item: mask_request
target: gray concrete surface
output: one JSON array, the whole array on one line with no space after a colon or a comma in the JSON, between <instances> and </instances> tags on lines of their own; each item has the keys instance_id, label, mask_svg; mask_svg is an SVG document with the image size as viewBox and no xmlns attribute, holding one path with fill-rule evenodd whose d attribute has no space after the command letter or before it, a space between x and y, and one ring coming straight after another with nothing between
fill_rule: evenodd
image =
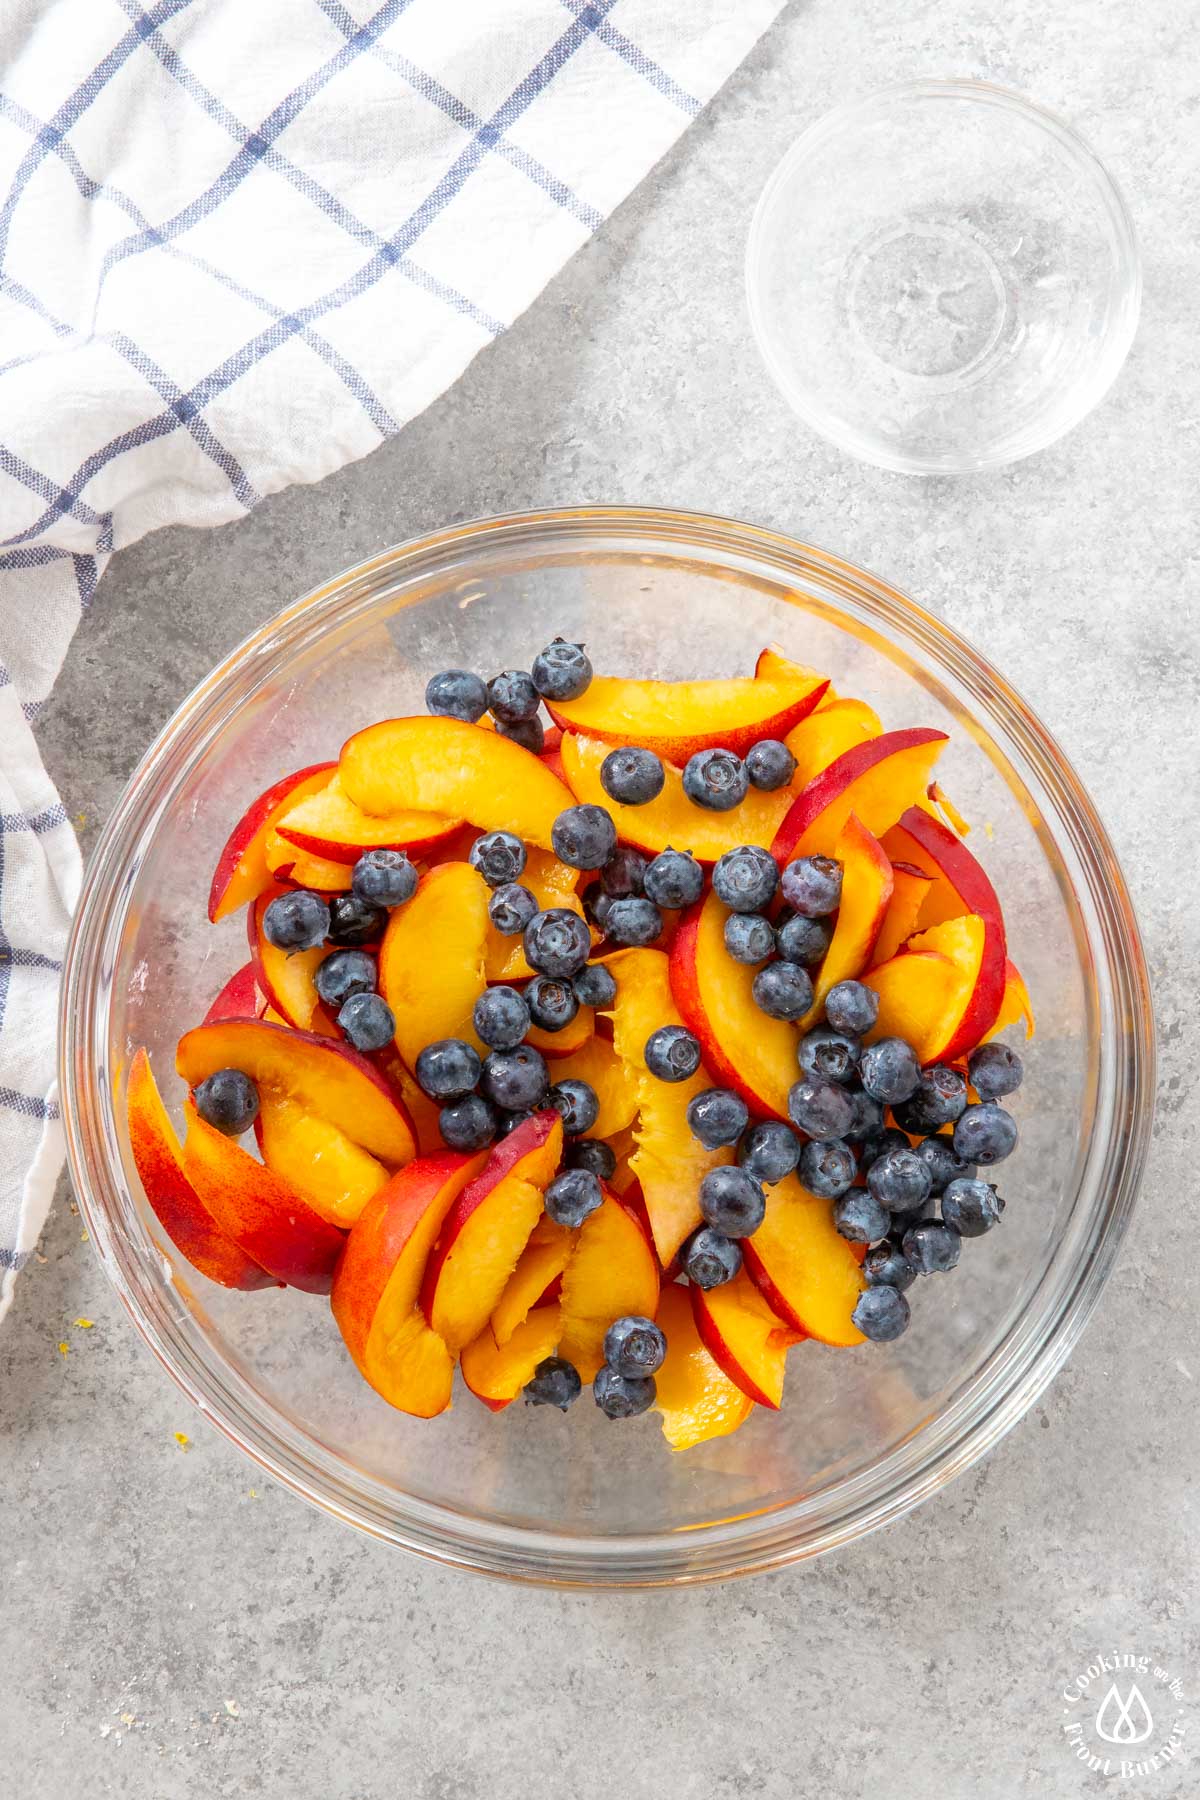
<instances>
[{"instance_id":1,"label":"gray concrete surface","mask_svg":"<svg viewBox=\"0 0 1200 1800\"><path fill-rule=\"evenodd\" d=\"M1100 1649L1143 1651L1180 1676L1200 1755L1200 1583L1196 1551L1197 1412L1196 985L1200 929L1194 890L1200 654L1193 597L1200 400L1194 372L1198 256L1196 22L1178 0L1067 0L1059 6L814 1L792 7L684 142L511 332L440 403L371 459L212 535L165 531L115 560L39 729L44 752L87 842L148 739L194 681L253 625L322 576L413 531L490 511L598 498L695 506L770 523L883 571L977 641L1046 718L1100 801L1135 891L1157 990L1163 1079L1153 1158L1136 1227L1087 1338L1044 1401L988 1460L905 1523L841 1556L748 1584L624 1597L513 1590L429 1568L353 1535L274 1489L191 1414L121 1318L65 1191L0 1337L3 1455L0 1795L43 1800L82 1794L153 1800L259 1794L291 1800L511 1800L531 1794L761 1800L1069 1797L1102 1789L1062 1744L1063 1684ZM1120 384L1103 408L1051 452L990 479L917 483L853 465L795 424L759 369L742 312L740 257L752 199L791 136L836 100L912 73L976 72L1026 91L1075 119L1123 180L1142 234L1147 277L1142 329ZM1114 1786L1160 1797L1195 1792L1197 1761Z\"/></svg>"}]
</instances>

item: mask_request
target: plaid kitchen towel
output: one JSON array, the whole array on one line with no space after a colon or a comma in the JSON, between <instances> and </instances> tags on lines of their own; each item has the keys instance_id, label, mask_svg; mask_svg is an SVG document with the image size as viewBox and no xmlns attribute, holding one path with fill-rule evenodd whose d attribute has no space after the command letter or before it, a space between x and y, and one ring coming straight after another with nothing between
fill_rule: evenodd
<instances>
[{"instance_id":1,"label":"plaid kitchen towel","mask_svg":"<svg viewBox=\"0 0 1200 1800\"><path fill-rule=\"evenodd\" d=\"M53 1000L79 868L72 830L41 765L30 727L110 554L158 525L223 523L290 483L314 481L370 451L430 403L508 325L675 140L782 8L780 0L218 0L4 0L0 7L0 1043L0 1317L40 1230L59 1163Z\"/></svg>"}]
</instances>

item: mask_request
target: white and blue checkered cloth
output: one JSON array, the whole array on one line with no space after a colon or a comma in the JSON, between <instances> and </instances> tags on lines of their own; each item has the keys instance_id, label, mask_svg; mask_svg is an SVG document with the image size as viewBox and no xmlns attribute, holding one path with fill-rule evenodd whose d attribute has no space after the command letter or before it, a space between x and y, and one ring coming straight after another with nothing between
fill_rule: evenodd
<instances>
[{"instance_id":1,"label":"white and blue checkered cloth","mask_svg":"<svg viewBox=\"0 0 1200 1800\"><path fill-rule=\"evenodd\" d=\"M524 307L671 145L781 9L780 0L137 0L0 0L0 1317L40 1231L61 1158L53 1062L56 983L80 869L72 828L42 767L30 728L111 553L161 524L219 524L289 484L314 481L366 454L429 404Z\"/></svg>"}]
</instances>

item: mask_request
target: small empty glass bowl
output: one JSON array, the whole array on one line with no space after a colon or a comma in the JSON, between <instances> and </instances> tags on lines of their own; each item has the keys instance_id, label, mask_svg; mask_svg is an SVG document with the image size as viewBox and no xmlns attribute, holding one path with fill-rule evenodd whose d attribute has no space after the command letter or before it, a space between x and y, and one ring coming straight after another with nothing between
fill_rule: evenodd
<instances>
[{"instance_id":1,"label":"small empty glass bowl","mask_svg":"<svg viewBox=\"0 0 1200 1800\"><path fill-rule=\"evenodd\" d=\"M967 473L1001 466L1041 450L1072 428L1103 397L1121 367L1137 327L1141 269L1133 226L1122 196L1095 154L1073 129L1038 105L984 82L923 80L894 87L831 112L797 140L773 173L756 207L747 250L747 289L752 326L770 373L792 406L816 431L862 459L901 473Z\"/></svg>"}]
</instances>

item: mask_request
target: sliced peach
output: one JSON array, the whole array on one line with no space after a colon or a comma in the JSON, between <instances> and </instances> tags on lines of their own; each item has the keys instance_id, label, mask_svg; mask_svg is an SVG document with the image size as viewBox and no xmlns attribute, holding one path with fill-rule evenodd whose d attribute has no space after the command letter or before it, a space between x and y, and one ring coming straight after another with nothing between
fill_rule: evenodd
<instances>
[{"instance_id":1,"label":"sliced peach","mask_svg":"<svg viewBox=\"0 0 1200 1800\"><path fill-rule=\"evenodd\" d=\"M859 745L882 734L881 722L871 708L858 699L843 699L821 706L789 733L786 742L797 763L791 785L796 792L842 755Z\"/></svg>"},{"instance_id":2,"label":"sliced peach","mask_svg":"<svg viewBox=\"0 0 1200 1800\"><path fill-rule=\"evenodd\" d=\"M613 818L622 841L655 855L669 846L689 850L703 863L713 863L727 850L747 843L769 848L789 809L789 791L764 792L751 788L745 800L726 813L710 812L693 804L684 793L680 770L667 764L663 792L654 800L642 806L622 806L607 796L600 779L600 768L611 746L600 740L568 732L563 738L562 755L567 779L574 796L578 801L605 806Z\"/></svg>"},{"instance_id":3,"label":"sliced peach","mask_svg":"<svg viewBox=\"0 0 1200 1800\"><path fill-rule=\"evenodd\" d=\"M918 922L924 928L967 913L975 913L999 927L1001 955L1005 954L1002 909L993 884L978 860L955 833L921 806L913 804L887 833L883 845L892 859L907 862L929 875L931 883Z\"/></svg>"},{"instance_id":4,"label":"sliced peach","mask_svg":"<svg viewBox=\"0 0 1200 1800\"><path fill-rule=\"evenodd\" d=\"M680 766L702 749L721 746L741 755L762 738L782 738L817 705L829 686L826 678L807 673L797 678L777 680L747 679L662 681L596 676L577 700L546 705L553 719L566 732L578 732L609 745L638 745Z\"/></svg>"},{"instance_id":5,"label":"sliced peach","mask_svg":"<svg viewBox=\"0 0 1200 1800\"><path fill-rule=\"evenodd\" d=\"M705 1348L697 1330L687 1289L672 1284L663 1288L656 1318L667 1339L667 1355L655 1378L657 1391L653 1409L661 1415L663 1434L672 1450L679 1451L736 1431L749 1416L754 1403L731 1381Z\"/></svg>"},{"instance_id":6,"label":"sliced peach","mask_svg":"<svg viewBox=\"0 0 1200 1800\"><path fill-rule=\"evenodd\" d=\"M431 812L467 819L484 830L509 829L526 842L551 850L551 829L556 816L572 803L568 791L544 762L509 738L451 718L422 716L381 722L356 734L343 746L339 766L344 792L365 812L385 815L401 804L413 804Z\"/></svg>"},{"instance_id":7,"label":"sliced peach","mask_svg":"<svg viewBox=\"0 0 1200 1800\"><path fill-rule=\"evenodd\" d=\"M880 995L880 1013L871 1037L891 1035L905 1037L923 1063L950 1061L975 1047L994 1025L1005 992L1004 962L997 966L990 953L989 924L974 913L939 923L909 940L906 951L866 976L866 983ZM941 966L931 975L931 965L917 959L931 953L949 965L949 978ZM903 965L911 960L915 967L906 970Z\"/></svg>"},{"instance_id":8,"label":"sliced peach","mask_svg":"<svg viewBox=\"0 0 1200 1800\"><path fill-rule=\"evenodd\" d=\"M502 1347L497 1343L490 1325L485 1325L479 1336L461 1350L460 1365L464 1381L469 1390L493 1412L501 1411L512 1402L532 1378L539 1364L554 1353L561 1332L560 1309L556 1303L536 1308L515 1329Z\"/></svg>"},{"instance_id":9,"label":"sliced peach","mask_svg":"<svg viewBox=\"0 0 1200 1800\"><path fill-rule=\"evenodd\" d=\"M670 983L675 1004L683 1021L700 1040L706 1062L717 1082L738 1092L757 1116L787 1120L787 1092L798 1079L797 1053L800 1032L796 1024L767 1017L753 1000L752 985L755 970L731 959L725 947L723 933L727 910L712 892L683 915L670 956Z\"/></svg>"},{"instance_id":10,"label":"sliced peach","mask_svg":"<svg viewBox=\"0 0 1200 1800\"><path fill-rule=\"evenodd\" d=\"M268 834L265 854L268 867L275 881L290 888L302 888L328 896L350 890L354 870L351 865L313 856L299 849L282 837L273 827Z\"/></svg>"},{"instance_id":11,"label":"sliced peach","mask_svg":"<svg viewBox=\"0 0 1200 1800\"><path fill-rule=\"evenodd\" d=\"M890 959L916 930L919 917L927 897L932 877L911 863L896 860L892 865L893 885L892 892L872 955L874 962L881 963ZM894 839L894 832L889 832L886 837Z\"/></svg>"},{"instance_id":12,"label":"sliced peach","mask_svg":"<svg viewBox=\"0 0 1200 1800\"><path fill-rule=\"evenodd\" d=\"M212 1002L202 1022L206 1024L216 1023L229 1018L254 1018L260 1016L265 999L258 986L254 962L251 960L235 971Z\"/></svg>"},{"instance_id":13,"label":"sliced peach","mask_svg":"<svg viewBox=\"0 0 1200 1800\"><path fill-rule=\"evenodd\" d=\"M308 1112L291 1096L266 1087L261 1092L256 1132L265 1165L296 1189L314 1210L331 1223L346 1230L354 1224L368 1200L386 1184L390 1174L385 1166L329 1121Z\"/></svg>"},{"instance_id":14,"label":"sliced peach","mask_svg":"<svg viewBox=\"0 0 1200 1800\"><path fill-rule=\"evenodd\" d=\"M133 1159L149 1205L169 1239L193 1267L209 1279L228 1288L250 1290L282 1284L222 1230L185 1171L181 1147L158 1091L146 1049L138 1048L131 1062L127 1088L127 1122Z\"/></svg>"},{"instance_id":15,"label":"sliced peach","mask_svg":"<svg viewBox=\"0 0 1200 1800\"><path fill-rule=\"evenodd\" d=\"M404 810L381 816L364 813L346 794L336 771L328 785L284 810L274 825L280 837L311 857L353 865L367 849L384 848L407 851L414 859L444 843L462 827L462 819Z\"/></svg>"},{"instance_id":16,"label":"sliced peach","mask_svg":"<svg viewBox=\"0 0 1200 1800\"><path fill-rule=\"evenodd\" d=\"M592 1008L581 1006L573 1019L560 1030L554 1032L532 1025L526 1034L525 1041L537 1048L546 1059L560 1065L584 1052L594 1036L595 1028L595 1015ZM561 1079L564 1071L559 1065L553 1071L555 1080Z\"/></svg>"},{"instance_id":17,"label":"sliced peach","mask_svg":"<svg viewBox=\"0 0 1200 1800\"><path fill-rule=\"evenodd\" d=\"M743 1269L729 1282L707 1291L691 1285L689 1291L696 1328L702 1344L730 1380L751 1400L776 1411L782 1396L787 1350L804 1335L783 1325Z\"/></svg>"},{"instance_id":18,"label":"sliced peach","mask_svg":"<svg viewBox=\"0 0 1200 1800\"><path fill-rule=\"evenodd\" d=\"M278 816L303 796L315 792L328 783L336 769L335 763L313 765L284 777L257 798L235 825L218 859L211 886L208 907L208 918L215 923L256 897L270 882L270 872L266 858L267 839Z\"/></svg>"},{"instance_id":19,"label":"sliced peach","mask_svg":"<svg viewBox=\"0 0 1200 1800\"><path fill-rule=\"evenodd\" d=\"M1009 958L1006 962L1005 989L997 1017L991 1028L985 1035L985 1040L993 1038L1010 1025L1023 1020L1026 1038L1033 1038L1035 1031L1035 1019L1027 986L1016 965Z\"/></svg>"},{"instance_id":20,"label":"sliced peach","mask_svg":"<svg viewBox=\"0 0 1200 1800\"><path fill-rule=\"evenodd\" d=\"M176 1070L192 1088L221 1068L239 1068L261 1088L270 1087L292 1096L306 1110L339 1126L350 1139L386 1163L398 1165L410 1161L415 1148L411 1124L395 1089L368 1059L343 1044L262 1021L230 1020L193 1029L180 1040L176 1056Z\"/></svg>"},{"instance_id":21,"label":"sliced peach","mask_svg":"<svg viewBox=\"0 0 1200 1800\"><path fill-rule=\"evenodd\" d=\"M659 1269L654 1249L635 1210L607 1191L603 1204L584 1221L562 1279L560 1355L572 1362L585 1382L593 1379L603 1362L603 1341L606 1331L617 1318L632 1314L654 1319L659 1299Z\"/></svg>"},{"instance_id":22,"label":"sliced peach","mask_svg":"<svg viewBox=\"0 0 1200 1800\"><path fill-rule=\"evenodd\" d=\"M322 1036L339 1037L337 1028L322 1006L315 984L315 972L329 951L324 946L293 953L278 949L268 941L263 928L264 914L275 897L286 890L274 881L254 902L247 912L248 939L256 980L271 1008L292 1026Z\"/></svg>"},{"instance_id":23,"label":"sliced peach","mask_svg":"<svg viewBox=\"0 0 1200 1800\"><path fill-rule=\"evenodd\" d=\"M835 1230L832 1202L811 1195L793 1174L766 1190L766 1213L761 1227L742 1243L745 1270L782 1324L831 1345L854 1345L864 1340L850 1318L865 1283L855 1248Z\"/></svg>"},{"instance_id":24,"label":"sliced peach","mask_svg":"<svg viewBox=\"0 0 1200 1800\"><path fill-rule=\"evenodd\" d=\"M557 1170L562 1150L562 1124L558 1114L548 1109L531 1115L493 1149L483 1169L458 1197L445 1220L423 1277L419 1302L428 1321L453 1352L480 1335L498 1303L543 1210L543 1193Z\"/></svg>"},{"instance_id":25,"label":"sliced peach","mask_svg":"<svg viewBox=\"0 0 1200 1800\"><path fill-rule=\"evenodd\" d=\"M706 1151L691 1134L685 1109L696 1094L713 1085L712 1077L703 1065L687 1082L663 1083L648 1072L644 1055L645 1042L658 1026L683 1023L672 996L667 956L652 949L626 949L610 957L607 964L619 983L614 1014L614 1046L636 1091L639 1110L634 1129L636 1145L628 1164L642 1191L660 1264L668 1266L683 1241L699 1223L699 1184L709 1169L732 1160L732 1150Z\"/></svg>"},{"instance_id":26,"label":"sliced peach","mask_svg":"<svg viewBox=\"0 0 1200 1800\"><path fill-rule=\"evenodd\" d=\"M925 791L932 766L947 741L946 734L926 727L885 733L849 749L807 783L794 800L770 847L781 866L800 856L818 854L833 855L837 839L851 811L873 835L880 836Z\"/></svg>"},{"instance_id":27,"label":"sliced peach","mask_svg":"<svg viewBox=\"0 0 1200 1800\"><path fill-rule=\"evenodd\" d=\"M936 809L937 815L961 838L965 838L969 835L971 828L970 824L949 798L936 780L930 784L927 794L927 800L922 803L923 810L930 811L931 807Z\"/></svg>"},{"instance_id":28,"label":"sliced peach","mask_svg":"<svg viewBox=\"0 0 1200 1800\"><path fill-rule=\"evenodd\" d=\"M397 1092L412 1125L419 1155L428 1155L444 1149L440 1129L440 1108L435 1101L426 1096L404 1063L394 1042L369 1055L369 1059Z\"/></svg>"},{"instance_id":29,"label":"sliced peach","mask_svg":"<svg viewBox=\"0 0 1200 1800\"><path fill-rule=\"evenodd\" d=\"M331 1295L332 1310L351 1355L363 1376L390 1404L407 1413L428 1419L445 1410L450 1404L455 1360L441 1338L430 1328L418 1306L418 1295L427 1260L446 1216L461 1192L486 1164L486 1151L472 1156L444 1151L412 1161L369 1201L345 1243Z\"/></svg>"},{"instance_id":30,"label":"sliced peach","mask_svg":"<svg viewBox=\"0 0 1200 1800\"><path fill-rule=\"evenodd\" d=\"M187 1129L182 1155L185 1174L221 1230L248 1256L282 1282L311 1293L329 1294L337 1261L346 1235L311 1208L294 1187L262 1164L234 1141L201 1120L190 1097L185 1106Z\"/></svg>"},{"instance_id":31,"label":"sliced peach","mask_svg":"<svg viewBox=\"0 0 1200 1800\"><path fill-rule=\"evenodd\" d=\"M485 989L484 952L487 937L489 889L482 876L468 863L446 863L425 873L411 901L391 911L379 958L379 987L396 1018L396 1045L410 1071L420 1051L433 1041L458 1036L482 1051L472 1023L473 1006Z\"/></svg>"},{"instance_id":32,"label":"sliced peach","mask_svg":"<svg viewBox=\"0 0 1200 1800\"><path fill-rule=\"evenodd\" d=\"M807 680L820 681L825 679L818 671L787 656L779 645L772 643L759 652L755 662L754 680L766 682L803 682ZM827 684L827 691L819 704L825 704L833 695L832 687Z\"/></svg>"},{"instance_id":33,"label":"sliced peach","mask_svg":"<svg viewBox=\"0 0 1200 1800\"><path fill-rule=\"evenodd\" d=\"M490 1327L498 1346L503 1347L533 1308L543 1302L564 1270L574 1247L574 1233L544 1216L538 1221L491 1316Z\"/></svg>"},{"instance_id":34,"label":"sliced peach","mask_svg":"<svg viewBox=\"0 0 1200 1800\"><path fill-rule=\"evenodd\" d=\"M856 978L868 967L885 917L893 889L892 866L878 841L852 813L838 837L834 853L843 870L842 896L833 936L814 982L813 1008L798 1022L801 1033L808 1031L819 1020L828 993L841 981Z\"/></svg>"},{"instance_id":35,"label":"sliced peach","mask_svg":"<svg viewBox=\"0 0 1200 1800\"><path fill-rule=\"evenodd\" d=\"M558 860L552 853L533 847L528 850L526 865L519 882L532 892L543 910L564 908L583 916L583 907L577 891L581 873ZM525 959L521 935L505 936L489 923L485 955L486 977L489 983L506 983L531 977L535 972Z\"/></svg>"},{"instance_id":36,"label":"sliced peach","mask_svg":"<svg viewBox=\"0 0 1200 1800\"><path fill-rule=\"evenodd\" d=\"M550 1073L556 1082L571 1079L583 1080L593 1088L598 1098L600 1110L596 1121L587 1135L606 1139L632 1125L638 1111L638 1088L622 1058L617 1055L613 1044L594 1035L583 1047L565 1059L556 1062Z\"/></svg>"}]
</instances>

